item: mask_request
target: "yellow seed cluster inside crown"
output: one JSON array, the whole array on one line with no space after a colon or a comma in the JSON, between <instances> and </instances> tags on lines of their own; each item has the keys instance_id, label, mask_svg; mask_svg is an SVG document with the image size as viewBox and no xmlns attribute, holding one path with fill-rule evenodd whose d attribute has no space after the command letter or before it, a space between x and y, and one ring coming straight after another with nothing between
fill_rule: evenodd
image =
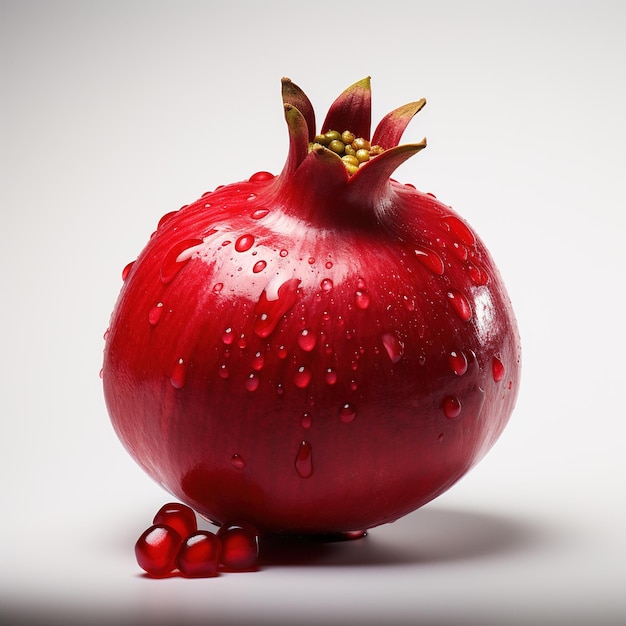
<instances>
[{"instance_id":1,"label":"yellow seed cluster inside crown","mask_svg":"<svg viewBox=\"0 0 626 626\"><path fill-rule=\"evenodd\" d=\"M349 174L354 174L359 168L363 164L384 151L382 147L377 145L372 146L369 141L363 138L357 137L352 132L347 130L342 133L334 130L330 130L322 134L315 136L314 141L309 144L309 151L313 150L316 146L324 146L341 157Z\"/></svg>"}]
</instances>

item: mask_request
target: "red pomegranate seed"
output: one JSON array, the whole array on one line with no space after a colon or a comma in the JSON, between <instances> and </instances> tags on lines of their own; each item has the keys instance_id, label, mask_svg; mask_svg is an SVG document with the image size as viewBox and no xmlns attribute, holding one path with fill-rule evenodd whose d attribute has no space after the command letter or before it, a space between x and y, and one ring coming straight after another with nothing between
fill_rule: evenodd
<instances>
[{"instance_id":1,"label":"red pomegranate seed","mask_svg":"<svg viewBox=\"0 0 626 626\"><path fill-rule=\"evenodd\" d=\"M188 577L212 577L218 574L219 561L222 547L220 539L214 534L208 531L200 530L190 535L182 544L176 558L176 565L183 576Z\"/></svg>"},{"instance_id":2,"label":"red pomegranate seed","mask_svg":"<svg viewBox=\"0 0 626 626\"><path fill-rule=\"evenodd\" d=\"M231 523L223 524L218 530L217 536L221 541L222 545L221 562L225 570L233 571L248 571L256 569L259 551L258 538L258 532L254 526L246 523Z\"/></svg>"},{"instance_id":3,"label":"red pomegranate seed","mask_svg":"<svg viewBox=\"0 0 626 626\"><path fill-rule=\"evenodd\" d=\"M189 507L181 503L171 502L163 506L156 514L153 520L153 524L158 525L166 525L176 530L182 538L186 538L197 530L197 522L195 512Z\"/></svg>"},{"instance_id":4,"label":"red pomegranate seed","mask_svg":"<svg viewBox=\"0 0 626 626\"><path fill-rule=\"evenodd\" d=\"M152 577L162 577L168 575L174 568L174 562L182 541L180 534L169 526L159 524L150 527L140 536L135 545L135 553L138 564L143 569Z\"/></svg>"}]
</instances>

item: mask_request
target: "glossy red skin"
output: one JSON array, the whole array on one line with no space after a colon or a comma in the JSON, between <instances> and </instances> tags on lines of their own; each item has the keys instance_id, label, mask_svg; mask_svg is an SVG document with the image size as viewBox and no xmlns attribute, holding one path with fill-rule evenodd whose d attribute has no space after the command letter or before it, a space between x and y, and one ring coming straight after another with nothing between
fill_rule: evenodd
<instances>
[{"instance_id":1,"label":"glossy red skin","mask_svg":"<svg viewBox=\"0 0 626 626\"><path fill-rule=\"evenodd\" d=\"M414 188L391 181L383 195L387 212L372 220L339 203L318 220L300 217L272 191L276 179L245 181L218 189L163 220L128 274L107 333L103 372L105 397L114 428L131 455L162 486L208 519L221 523L231 519L248 520L263 532L330 533L370 528L397 519L442 494L484 456L504 429L515 404L520 374L520 344L514 315L500 275L483 243L448 206ZM255 308L271 278L270 291L294 278L298 287L285 301L284 314L267 338L255 334ZM160 274L163 263L168 276L172 246L187 240L203 243L166 284ZM394 363L382 339L389 334L403 344L402 356ZM304 328L317 339L311 351L302 350L297 339ZM460 400L461 410L457 418L445 416L446 397ZM466 320L452 305L465 296L472 316ZM453 352L467 357L467 372L455 373ZM235 243L246 234L255 238L250 249L238 253ZM357 411L348 424L338 414L347 402ZM359 290L368 292L370 306L361 309L357 304ZM162 303L160 319L148 321L156 303ZM305 452L301 469L307 477L301 477L295 462L299 451ZM493 374L494 356L503 364L504 373ZM337 374L334 385L324 379L329 367ZM265 218L252 218L258 209L270 209ZM268 264L261 272L252 270L261 259ZM386 339L395 357L393 341Z\"/></svg>"}]
</instances>

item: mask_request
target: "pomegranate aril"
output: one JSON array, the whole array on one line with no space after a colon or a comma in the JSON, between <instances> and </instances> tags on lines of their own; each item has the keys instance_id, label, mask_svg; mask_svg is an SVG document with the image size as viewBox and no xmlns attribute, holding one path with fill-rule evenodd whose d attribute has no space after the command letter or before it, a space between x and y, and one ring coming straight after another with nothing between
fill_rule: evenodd
<instances>
[{"instance_id":1,"label":"pomegranate aril","mask_svg":"<svg viewBox=\"0 0 626 626\"><path fill-rule=\"evenodd\" d=\"M167 525L177 531L182 538L186 538L197 530L197 521L195 513L190 507L180 503L171 502L164 505L156 514L153 520L153 524Z\"/></svg>"},{"instance_id":2,"label":"pomegranate aril","mask_svg":"<svg viewBox=\"0 0 626 626\"><path fill-rule=\"evenodd\" d=\"M220 539L214 534L208 531L202 530L195 532L185 539L180 548L176 560L176 565L182 575L186 577L213 577L218 575L219 564L222 545Z\"/></svg>"},{"instance_id":3,"label":"pomegranate aril","mask_svg":"<svg viewBox=\"0 0 626 626\"><path fill-rule=\"evenodd\" d=\"M142 533L135 545L135 553L138 564L149 575L153 577L162 577L171 573L174 568L174 563L182 541L180 534L168 525L158 524L150 527Z\"/></svg>"},{"instance_id":4,"label":"pomegranate aril","mask_svg":"<svg viewBox=\"0 0 626 626\"><path fill-rule=\"evenodd\" d=\"M234 571L248 571L256 569L258 560L259 548L258 540L259 534L256 528L248 523L231 523L223 524L218 530L217 536L221 541L222 545L221 562L225 570Z\"/></svg>"}]
</instances>

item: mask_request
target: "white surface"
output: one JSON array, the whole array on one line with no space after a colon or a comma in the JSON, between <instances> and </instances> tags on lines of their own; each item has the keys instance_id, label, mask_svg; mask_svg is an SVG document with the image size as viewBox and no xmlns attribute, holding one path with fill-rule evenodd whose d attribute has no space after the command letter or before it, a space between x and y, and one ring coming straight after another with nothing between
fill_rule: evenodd
<instances>
[{"instance_id":1,"label":"white surface","mask_svg":"<svg viewBox=\"0 0 626 626\"><path fill-rule=\"evenodd\" d=\"M626 194L624 190L626 11L622 2L308 2L41 2L6 0L0 4L0 220L2 283L0 351L1 417L0 615L16 624L374 624L626 624L626 549L623 276ZM433 193L465 215L492 249L515 305L523 339L524 379L517 408L506 433L479 467L440 499L391 526L375 529L365 540L277 558L256 574L225 575L213 580L150 580L140 576L132 551L135 539L169 496L154 485L125 454L109 426L98 377L104 331L121 283L120 269L140 251L160 216L222 183L239 180L259 169L280 170L287 148L278 81L287 74L310 94L321 119L334 96L364 75L372 75L375 119L396 106L425 95L430 103L407 130L406 139L429 138L429 148L401 168L396 177Z\"/></svg>"}]
</instances>

